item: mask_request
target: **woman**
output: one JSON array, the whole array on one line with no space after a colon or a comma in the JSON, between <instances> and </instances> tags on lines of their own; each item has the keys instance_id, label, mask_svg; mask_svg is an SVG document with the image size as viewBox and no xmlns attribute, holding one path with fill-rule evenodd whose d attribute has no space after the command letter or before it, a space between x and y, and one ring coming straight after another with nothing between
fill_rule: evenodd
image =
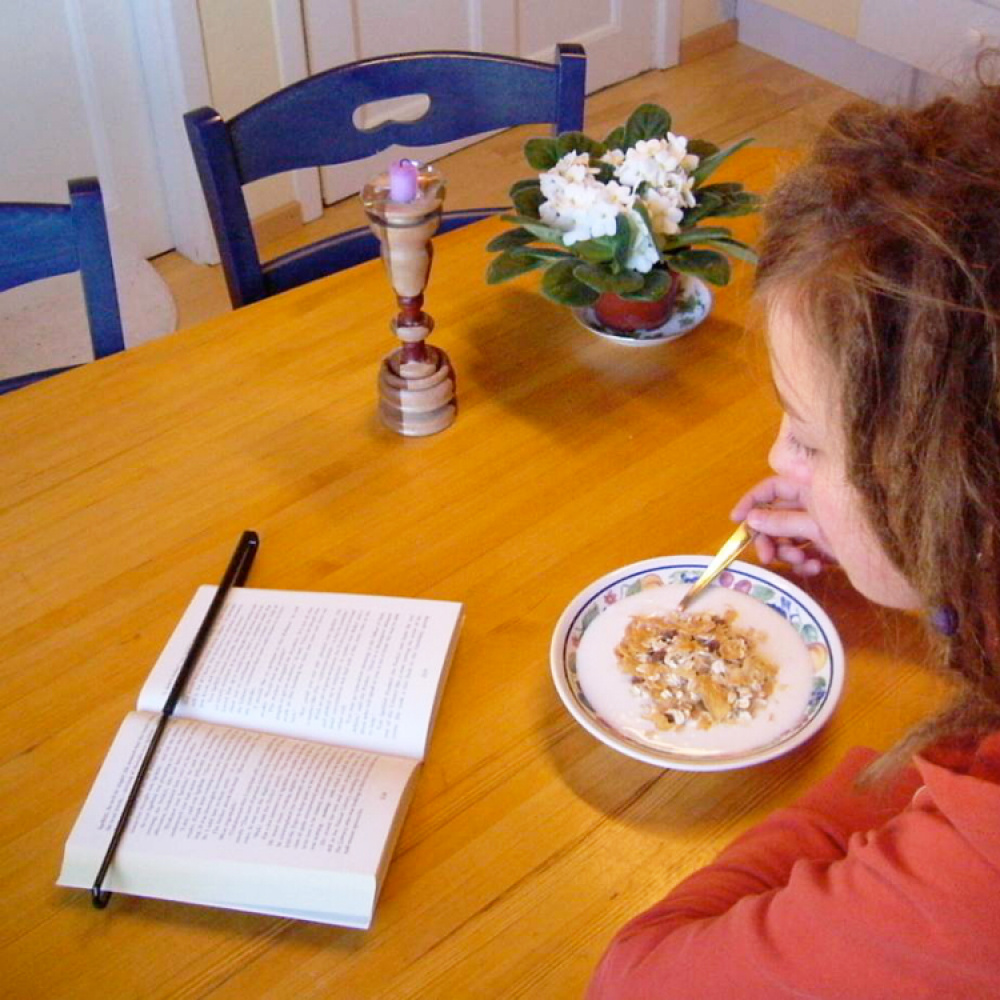
<instances>
[{"instance_id":1,"label":"woman","mask_svg":"<svg viewBox=\"0 0 1000 1000\"><path fill-rule=\"evenodd\" d=\"M834 558L860 592L884 606L925 611L936 624L942 661L961 691L953 707L922 725L882 758L858 748L826 782L746 834L616 936L595 975L588 997L598 998L852 998L1000 998L1000 274L1000 91L984 86L972 101L943 99L916 111L856 105L837 114L806 163L778 187L766 211L757 290L767 312L773 376L786 414L769 460L776 474L750 491L732 512L758 529L761 560L783 559L807 576Z\"/></svg>"}]
</instances>

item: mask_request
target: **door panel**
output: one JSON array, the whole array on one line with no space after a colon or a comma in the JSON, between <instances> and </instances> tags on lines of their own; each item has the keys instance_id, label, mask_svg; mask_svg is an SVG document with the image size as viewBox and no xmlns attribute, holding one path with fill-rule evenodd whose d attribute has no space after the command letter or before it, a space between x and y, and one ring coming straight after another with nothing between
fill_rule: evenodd
<instances>
[{"instance_id":1,"label":"door panel","mask_svg":"<svg viewBox=\"0 0 1000 1000\"><path fill-rule=\"evenodd\" d=\"M615 29L616 23L613 0L577 0L572 7L571 20L567 20L567 11L565 4L548 0L519 0L518 23L521 50L527 52L541 51L561 40L567 25L571 24L575 37L606 29Z\"/></svg>"},{"instance_id":2,"label":"door panel","mask_svg":"<svg viewBox=\"0 0 1000 1000\"><path fill-rule=\"evenodd\" d=\"M302 0L310 73L356 60L395 52L428 49L452 49L495 52L546 61L552 59L558 42L581 42L588 52L587 91L591 92L642 72L653 65L658 0L437 0L432 4L412 5L393 0ZM328 204L356 193L368 178L402 154L397 148L360 162L321 170L324 201ZM469 143L465 142L407 151L407 155L432 161Z\"/></svg>"},{"instance_id":3,"label":"door panel","mask_svg":"<svg viewBox=\"0 0 1000 1000\"><path fill-rule=\"evenodd\" d=\"M173 246L158 170L141 69L128 0L111 0L90 6L81 0L34 0L30 3L8 5L0 38L0 128L5 140L0 154L1 200L67 201L67 179L87 174L99 174L110 223L115 231L149 257Z\"/></svg>"},{"instance_id":4,"label":"door panel","mask_svg":"<svg viewBox=\"0 0 1000 1000\"><path fill-rule=\"evenodd\" d=\"M465 0L434 0L433 4L402 4L395 0L365 0L354 3L356 34L361 58L424 49L465 49L470 47L470 9Z\"/></svg>"}]
</instances>

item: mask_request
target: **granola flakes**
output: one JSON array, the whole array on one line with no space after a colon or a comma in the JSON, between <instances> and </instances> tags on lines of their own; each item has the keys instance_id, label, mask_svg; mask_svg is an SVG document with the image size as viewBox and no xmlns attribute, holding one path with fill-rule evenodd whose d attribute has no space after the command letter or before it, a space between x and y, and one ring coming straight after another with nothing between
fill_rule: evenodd
<instances>
[{"instance_id":1,"label":"granola flakes","mask_svg":"<svg viewBox=\"0 0 1000 1000\"><path fill-rule=\"evenodd\" d=\"M763 656L759 647L765 636L760 630L736 627L737 612L729 607L723 613L670 611L662 614L633 616L615 650L620 668L630 676L634 692L650 704L645 716L661 731L690 726L707 730L716 724L751 720L764 708L776 685L777 667Z\"/></svg>"}]
</instances>

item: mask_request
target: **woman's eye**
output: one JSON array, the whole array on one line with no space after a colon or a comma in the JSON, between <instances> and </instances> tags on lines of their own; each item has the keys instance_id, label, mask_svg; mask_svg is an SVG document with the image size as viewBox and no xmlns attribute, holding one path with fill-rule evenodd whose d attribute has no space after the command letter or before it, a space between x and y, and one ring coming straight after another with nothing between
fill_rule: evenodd
<instances>
[{"instance_id":1,"label":"woman's eye","mask_svg":"<svg viewBox=\"0 0 1000 1000\"><path fill-rule=\"evenodd\" d=\"M807 459L812 459L818 454L818 449L806 445L799 440L793 433L789 432L786 435L786 440L793 451Z\"/></svg>"}]
</instances>

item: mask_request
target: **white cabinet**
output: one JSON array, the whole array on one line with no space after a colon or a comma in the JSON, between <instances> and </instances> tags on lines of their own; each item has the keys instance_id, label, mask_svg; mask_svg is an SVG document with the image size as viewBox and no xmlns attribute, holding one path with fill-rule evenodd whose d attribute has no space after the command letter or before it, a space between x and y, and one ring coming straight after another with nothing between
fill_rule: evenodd
<instances>
[{"instance_id":1,"label":"white cabinet","mask_svg":"<svg viewBox=\"0 0 1000 1000\"><path fill-rule=\"evenodd\" d=\"M864 46L936 75L948 78L959 77L966 73L977 52L984 46L1000 44L1000 0L863 0L858 25L857 41Z\"/></svg>"}]
</instances>

